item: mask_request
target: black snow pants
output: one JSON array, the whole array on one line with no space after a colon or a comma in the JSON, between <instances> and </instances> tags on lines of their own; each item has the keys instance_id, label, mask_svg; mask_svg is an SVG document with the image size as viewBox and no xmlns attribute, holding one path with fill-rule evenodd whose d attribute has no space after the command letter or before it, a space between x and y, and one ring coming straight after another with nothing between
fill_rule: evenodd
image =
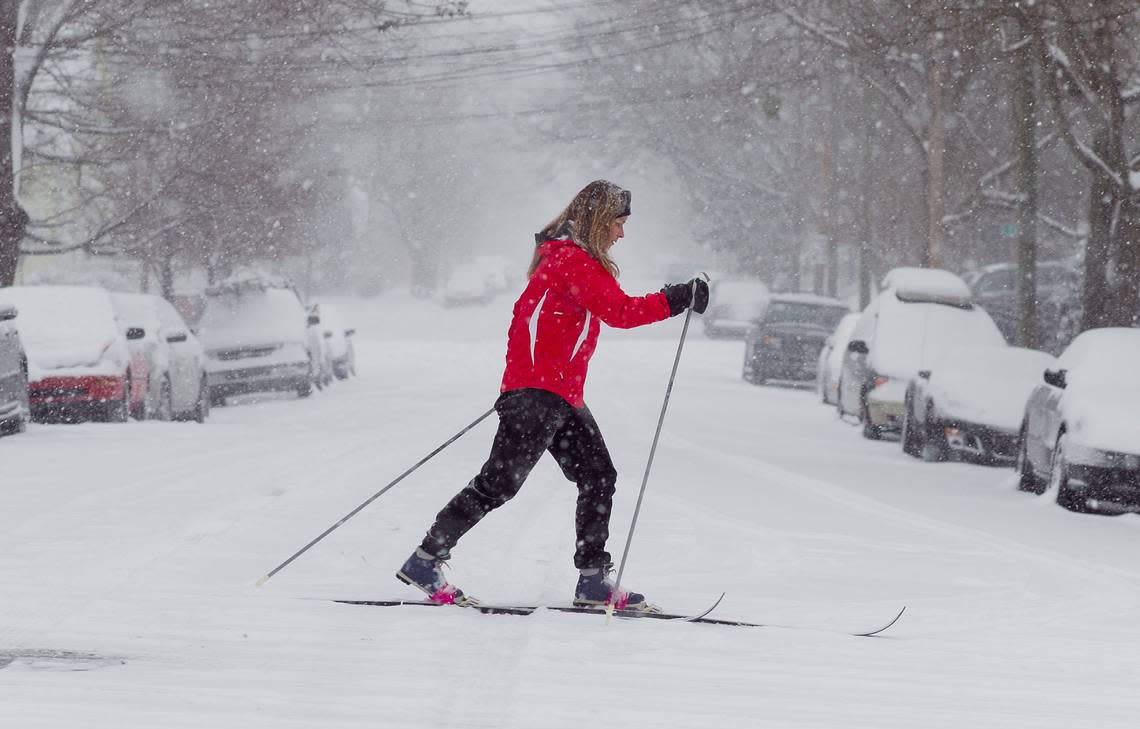
<instances>
[{"instance_id":1,"label":"black snow pants","mask_svg":"<svg viewBox=\"0 0 1140 729\"><path fill-rule=\"evenodd\" d=\"M500 421L490 455L480 472L440 511L420 547L430 554L446 558L457 541L489 512L507 502L516 494L544 451L549 451L568 479L577 485L575 566L580 569L601 567L612 561L605 547L616 479L616 471L602 436L588 408L574 408L558 395L541 389L519 389L502 394L495 405Z\"/></svg>"}]
</instances>

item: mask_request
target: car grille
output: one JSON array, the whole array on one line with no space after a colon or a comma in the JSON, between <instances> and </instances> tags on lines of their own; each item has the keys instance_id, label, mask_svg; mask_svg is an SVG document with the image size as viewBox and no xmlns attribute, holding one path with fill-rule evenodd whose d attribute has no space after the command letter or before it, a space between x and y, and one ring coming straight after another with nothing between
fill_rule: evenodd
<instances>
[{"instance_id":1,"label":"car grille","mask_svg":"<svg viewBox=\"0 0 1140 729\"><path fill-rule=\"evenodd\" d=\"M211 350L210 356L218 360L229 361L233 360L253 358L267 356L280 348L281 345L267 345L269 346L249 347L227 349Z\"/></svg>"},{"instance_id":2,"label":"car grille","mask_svg":"<svg viewBox=\"0 0 1140 729\"><path fill-rule=\"evenodd\" d=\"M245 368L238 370L231 370L220 374L227 380L245 380L262 378L271 376L276 372L276 367L255 367L253 368Z\"/></svg>"},{"instance_id":3,"label":"car grille","mask_svg":"<svg viewBox=\"0 0 1140 729\"><path fill-rule=\"evenodd\" d=\"M86 396L88 393L87 388L80 386L72 386L68 387L35 387L30 391L30 395L35 398L44 399L49 399L79 397Z\"/></svg>"}]
</instances>

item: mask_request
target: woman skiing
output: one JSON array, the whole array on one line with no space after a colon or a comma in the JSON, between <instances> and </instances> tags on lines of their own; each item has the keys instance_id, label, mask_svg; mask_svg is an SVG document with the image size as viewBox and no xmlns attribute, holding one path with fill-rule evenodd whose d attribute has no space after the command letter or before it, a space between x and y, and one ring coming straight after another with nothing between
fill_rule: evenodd
<instances>
[{"instance_id":1,"label":"woman skiing","mask_svg":"<svg viewBox=\"0 0 1140 729\"><path fill-rule=\"evenodd\" d=\"M616 328L631 328L666 319L690 308L702 314L708 303L709 290L703 279L665 286L660 292L638 297L627 296L616 282L617 269L609 249L624 236L624 226L630 214L631 193L610 182L599 179L586 186L554 220L535 236L536 246L526 287L515 304L508 334L506 365L496 409L500 422L489 457L478 474L440 511L420 545L397 572L397 578L424 591L433 602L464 604L473 602L444 578L441 568L458 540L489 512L513 498L544 451L552 453L566 477L578 486L575 565L580 571L574 598L574 605L606 605L612 601L616 609L651 610L643 595L623 590L614 596L611 555L605 550L616 472L602 435L582 397L587 368L597 342L601 321Z\"/></svg>"}]
</instances>

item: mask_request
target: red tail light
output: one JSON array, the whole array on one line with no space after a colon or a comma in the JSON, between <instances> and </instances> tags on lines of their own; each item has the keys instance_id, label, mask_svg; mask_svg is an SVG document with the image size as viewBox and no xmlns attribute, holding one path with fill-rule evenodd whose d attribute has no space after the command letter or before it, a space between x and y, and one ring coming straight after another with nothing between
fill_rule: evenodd
<instances>
[{"instance_id":1,"label":"red tail light","mask_svg":"<svg viewBox=\"0 0 1140 729\"><path fill-rule=\"evenodd\" d=\"M890 378L882 376L874 376L872 383L872 389L877 388L889 382Z\"/></svg>"}]
</instances>

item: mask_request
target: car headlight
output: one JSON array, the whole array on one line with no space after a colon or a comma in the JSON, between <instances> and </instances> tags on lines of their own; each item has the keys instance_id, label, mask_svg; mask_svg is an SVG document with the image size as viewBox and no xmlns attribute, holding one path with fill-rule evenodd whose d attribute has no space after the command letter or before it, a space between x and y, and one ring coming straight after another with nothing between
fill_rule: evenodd
<instances>
[{"instance_id":1,"label":"car headlight","mask_svg":"<svg viewBox=\"0 0 1140 729\"><path fill-rule=\"evenodd\" d=\"M1097 467L1127 470L1140 470L1140 455L1105 450L1086 446L1074 445L1067 446L1066 457L1070 462Z\"/></svg>"}]
</instances>

